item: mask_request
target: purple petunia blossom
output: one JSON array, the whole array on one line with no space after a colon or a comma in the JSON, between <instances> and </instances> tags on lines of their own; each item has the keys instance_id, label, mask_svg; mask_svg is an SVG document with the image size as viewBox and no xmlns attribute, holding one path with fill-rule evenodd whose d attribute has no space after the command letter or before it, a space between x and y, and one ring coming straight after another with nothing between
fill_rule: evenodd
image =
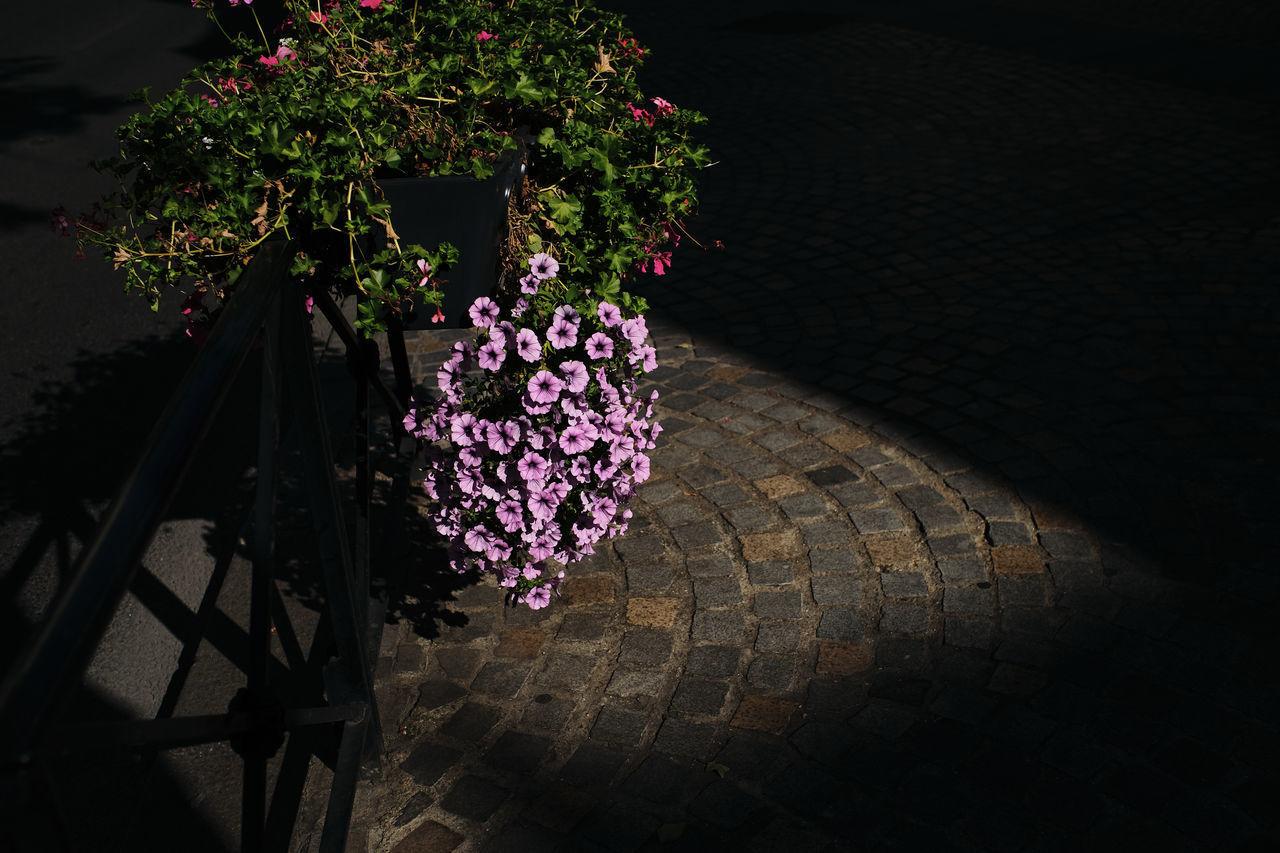
<instances>
[{"instance_id":1,"label":"purple petunia blossom","mask_svg":"<svg viewBox=\"0 0 1280 853\"><path fill-rule=\"evenodd\" d=\"M597 315L602 323L607 329L617 325L622 322L622 317L620 309L618 307L606 302L601 302L598 306Z\"/></svg>"},{"instance_id":2,"label":"purple petunia blossom","mask_svg":"<svg viewBox=\"0 0 1280 853\"><path fill-rule=\"evenodd\" d=\"M575 345L577 341L578 324L557 317L547 333L547 338L555 349L563 349Z\"/></svg>"},{"instance_id":3,"label":"purple petunia blossom","mask_svg":"<svg viewBox=\"0 0 1280 853\"><path fill-rule=\"evenodd\" d=\"M539 482L545 478L549 469L549 464L546 459L537 453L527 452L516 465L521 477L527 482Z\"/></svg>"},{"instance_id":4,"label":"purple petunia blossom","mask_svg":"<svg viewBox=\"0 0 1280 853\"><path fill-rule=\"evenodd\" d=\"M466 532L463 538L466 547L472 551L477 553L481 553L488 547L492 534L482 525L471 529Z\"/></svg>"},{"instance_id":5,"label":"purple petunia blossom","mask_svg":"<svg viewBox=\"0 0 1280 853\"><path fill-rule=\"evenodd\" d=\"M541 280L546 279L553 278L557 275L560 265L556 260L546 253L538 253L531 257L529 261L531 273Z\"/></svg>"},{"instance_id":6,"label":"purple petunia blossom","mask_svg":"<svg viewBox=\"0 0 1280 853\"><path fill-rule=\"evenodd\" d=\"M581 320L581 316L573 306L562 304L555 309L553 317L575 325L579 324Z\"/></svg>"},{"instance_id":7,"label":"purple petunia blossom","mask_svg":"<svg viewBox=\"0 0 1280 853\"><path fill-rule=\"evenodd\" d=\"M461 446L469 446L472 442L469 431L477 422L475 416L464 412L454 419L451 425L451 439L454 444Z\"/></svg>"},{"instance_id":8,"label":"purple petunia blossom","mask_svg":"<svg viewBox=\"0 0 1280 853\"><path fill-rule=\"evenodd\" d=\"M491 341L480 348L478 355L478 362L481 367L487 370L494 371L498 370L505 359L505 350L502 344L497 341Z\"/></svg>"},{"instance_id":9,"label":"purple petunia blossom","mask_svg":"<svg viewBox=\"0 0 1280 853\"><path fill-rule=\"evenodd\" d=\"M490 449L497 453L505 454L512 449L519 438L519 429L516 424L509 422L489 423L486 429L486 442Z\"/></svg>"},{"instance_id":10,"label":"purple petunia blossom","mask_svg":"<svg viewBox=\"0 0 1280 853\"><path fill-rule=\"evenodd\" d=\"M483 296L476 299L469 309L469 315L474 325L483 328L488 328L496 322L499 315L499 307L488 297Z\"/></svg>"},{"instance_id":11,"label":"purple petunia blossom","mask_svg":"<svg viewBox=\"0 0 1280 853\"><path fill-rule=\"evenodd\" d=\"M556 499L555 492L549 489L531 491L527 504L531 514L536 518L546 520L552 520L560 503Z\"/></svg>"},{"instance_id":12,"label":"purple petunia blossom","mask_svg":"<svg viewBox=\"0 0 1280 853\"><path fill-rule=\"evenodd\" d=\"M586 352L589 358L594 359L607 359L612 357L614 348L613 340L607 335L601 332L596 332L590 336L586 342Z\"/></svg>"},{"instance_id":13,"label":"purple petunia blossom","mask_svg":"<svg viewBox=\"0 0 1280 853\"><path fill-rule=\"evenodd\" d=\"M528 309L530 304L528 299L522 295L516 301L511 311L511 316L515 318L520 318Z\"/></svg>"},{"instance_id":14,"label":"purple petunia blossom","mask_svg":"<svg viewBox=\"0 0 1280 853\"><path fill-rule=\"evenodd\" d=\"M516 350L518 355L527 362L535 362L540 356L540 344L536 334L528 329L521 329L516 336Z\"/></svg>"},{"instance_id":15,"label":"purple petunia blossom","mask_svg":"<svg viewBox=\"0 0 1280 853\"><path fill-rule=\"evenodd\" d=\"M570 360L563 363L560 367L560 372L565 379L568 392L572 394L578 394L585 390L589 381L589 377L586 367L580 361Z\"/></svg>"},{"instance_id":16,"label":"purple petunia blossom","mask_svg":"<svg viewBox=\"0 0 1280 853\"><path fill-rule=\"evenodd\" d=\"M498 504L495 510L496 515L506 531L510 533L518 531L523 522L523 513L521 504L517 501L510 499L506 499Z\"/></svg>"},{"instance_id":17,"label":"purple petunia blossom","mask_svg":"<svg viewBox=\"0 0 1280 853\"><path fill-rule=\"evenodd\" d=\"M537 293L541 279L536 274L532 272L518 279L523 294L531 296Z\"/></svg>"},{"instance_id":18,"label":"purple petunia blossom","mask_svg":"<svg viewBox=\"0 0 1280 853\"><path fill-rule=\"evenodd\" d=\"M581 425L573 425L566 428L562 433L559 440L559 446L567 454L577 454L587 451L594 443L594 439L590 437L586 430Z\"/></svg>"},{"instance_id":19,"label":"purple petunia blossom","mask_svg":"<svg viewBox=\"0 0 1280 853\"><path fill-rule=\"evenodd\" d=\"M527 386L529 395L535 402L547 404L553 403L557 400L564 383L548 370L541 370L529 379Z\"/></svg>"},{"instance_id":20,"label":"purple petunia blossom","mask_svg":"<svg viewBox=\"0 0 1280 853\"><path fill-rule=\"evenodd\" d=\"M546 587L535 587L528 592L523 600L532 610L536 610L544 608L550 603L551 593Z\"/></svg>"},{"instance_id":21,"label":"purple petunia blossom","mask_svg":"<svg viewBox=\"0 0 1280 853\"><path fill-rule=\"evenodd\" d=\"M633 346L638 347L642 345L648 333L645 321L643 317L638 317L624 321L621 326L621 331L623 335Z\"/></svg>"},{"instance_id":22,"label":"purple petunia blossom","mask_svg":"<svg viewBox=\"0 0 1280 853\"><path fill-rule=\"evenodd\" d=\"M633 478L636 483L641 483L648 479L650 475L650 461L648 456L643 453L636 453L631 459Z\"/></svg>"}]
</instances>

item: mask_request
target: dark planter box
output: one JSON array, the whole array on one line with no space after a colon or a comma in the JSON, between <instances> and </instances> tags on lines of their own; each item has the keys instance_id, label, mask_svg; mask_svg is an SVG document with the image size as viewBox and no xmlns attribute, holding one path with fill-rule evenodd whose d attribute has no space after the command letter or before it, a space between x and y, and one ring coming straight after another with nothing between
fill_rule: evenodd
<instances>
[{"instance_id":1,"label":"dark planter box","mask_svg":"<svg viewBox=\"0 0 1280 853\"><path fill-rule=\"evenodd\" d=\"M524 150L524 146L501 159L492 177L482 181L466 176L385 179L377 182L391 205L391 216L402 244L418 243L429 249L441 242L452 243L460 252L459 263L442 275L441 288L444 296L442 308L448 327L462 328L472 326L467 310L477 297L492 294L497 283L498 267L498 248L506 233L506 212L509 199L518 188L526 169ZM413 318L404 324L407 329L430 329L434 309L419 301ZM385 245L385 239L379 238L379 248Z\"/></svg>"}]
</instances>

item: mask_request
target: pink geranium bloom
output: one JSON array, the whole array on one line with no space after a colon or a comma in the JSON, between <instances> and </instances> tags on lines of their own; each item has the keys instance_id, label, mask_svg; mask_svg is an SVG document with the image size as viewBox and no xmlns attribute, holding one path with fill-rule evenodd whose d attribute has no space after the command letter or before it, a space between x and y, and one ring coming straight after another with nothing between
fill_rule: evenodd
<instances>
[{"instance_id":1,"label":"pink geranium bloom","mask_svg":"<svg viewBox=\"0 0 1280 853\"><path fill-rule=\"evenodd\" d=\"M309 12L309 20L313 23L324 25L329 19L327 15L320 11L313 10Z\"/></svg>"},{"instance_id":2,"label":"pink geranium bloom","mask_svg":"<svg viewBox=\"0 0 1280 853\"><path fill-rule=\"evenodd\" d=\"M662 98L654 97L652 101L659 115L669 115L675 112L675 106Z\"/></svg>"},{"instance_id":3,"label":"pink geranium bloom","mask_svg":"<svg viewBox=\"0 0 1280 853\"><path fill-rule=\"evenodd\" d=\"M424 259L419 259L416 263L417 266L422 275L422 277L418 285L419 287L423 287L428 283L431 270L430 264Z\"/></svg>"},{"instance_id":4,"label":"pink geranium bloom","mask_svg":"<svg viewBox=\"0 0 1280 853\"><path fill-rule=\"evenodd\" d=\"M481 42L496 38L495 35L482 30L477 36L477 41Z\"/></svg>"},{"instance_id":5,"label":"pink geranium bloom","mask_svg":"<svg viewBox=\"0 0 1280 853\"><path fill-rule=\"evenodd\" d=\"M359 6L376 10L387 0L360 0Z\"/></svg>"}]
</instances>

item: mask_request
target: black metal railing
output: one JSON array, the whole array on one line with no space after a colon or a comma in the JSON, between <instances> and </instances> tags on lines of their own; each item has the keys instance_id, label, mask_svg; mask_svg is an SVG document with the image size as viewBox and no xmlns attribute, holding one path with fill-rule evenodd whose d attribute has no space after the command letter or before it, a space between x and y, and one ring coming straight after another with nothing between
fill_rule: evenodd
<instances>
[{"instance_id":1,"label":"black metal railing","mask_svg":"<svg viewBox=\"0 0 1280 853\"><path fill-rule=\"evenodd\" d=\"M238 288L157 424L140 459L92 539L81 552L71 578L47 620L0 687L0 798L17 807L37 784L44 755L106 744L151 750L227 740L243 759L241 850L266 850L268 763L290 731L317 726L342 726L320 843L323 852L344 850L360 771L376 766L384 749L372 675L386 599L371 595L370 534L370 389L385 402L396 444L410 387L402 333L395 327L388 336L397 381L394 393L379 379L377 345L359 339L340 309L326 293L314 293L315 303L346 345L348 362L356 376L356 494L353 536L348 532L312 347L312 337L301 296L285 287L292 244L265 244L241 277ZM244 686L231 698L226 714L59 725L60 712L127 589L199 446L249 353L259 340L263 347L250 585L249 652ZM270 679L273 612L283 619L274 585L276 522L282 415L291 414L318 552L324 590L323 701L310 707L287 707Z\"/></svg>"}]
</instances>

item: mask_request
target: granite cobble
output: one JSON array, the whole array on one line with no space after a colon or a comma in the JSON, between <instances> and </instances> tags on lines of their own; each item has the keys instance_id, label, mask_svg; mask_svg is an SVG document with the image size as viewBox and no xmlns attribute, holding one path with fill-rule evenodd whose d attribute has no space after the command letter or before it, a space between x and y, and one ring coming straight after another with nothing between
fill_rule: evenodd
<instances>
[{"instance_id":1,"label":"granite cobble","mask_svg":"<svg viewBox=\"0 0 1280 853\"><path fill-rule=\"evenodd\" d=\"M759 114L771 154L724 132L715 150L734 169L708 170L704 202L734 213L732 248L689 259L679 286L649 293L663 435L630 532L607 543L589 566L569 566L565 595L537 616L504 608L494 587L443 602L459 615L424 632L396 624L378 679L409 696L399 718L386 720L387 766L362 799L361 849L382 851L540 849L1143 849L1262 849L1274 840L1275 675L1265 648L1270 606L1280 597L1259 472L1273 470L1264 388L1274 387L1274 274L1280 231L1254 189L1275 182L1263 144L1280 126L1274 103L1205 95L1184 72L1176 83L1094 66L1106 50L1059 63L1053 38L996 44L1003 32L1036 33L1038 16L998 16L1022 0L956 12L868 3L812 14L718 0L677 28L664 1L635 10L656 36L707 60L706 73L667 76L668 89L731 114ZM430 376L448 332L411 336L415 376ZM761 116L760 97L800 78L840 108L815 110L789 89ZM1122 16L1145 4L1091 4L1075 18Z\"/></svg>"}]
</instances>

